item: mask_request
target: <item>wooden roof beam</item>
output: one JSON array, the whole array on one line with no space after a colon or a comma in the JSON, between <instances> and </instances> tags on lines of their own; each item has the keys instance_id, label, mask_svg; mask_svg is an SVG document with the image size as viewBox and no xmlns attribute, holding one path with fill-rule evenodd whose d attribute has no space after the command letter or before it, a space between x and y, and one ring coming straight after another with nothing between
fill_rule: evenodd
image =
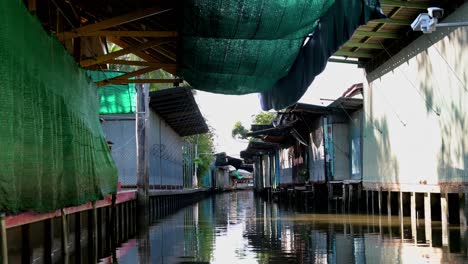
<instances>
[{"instance_id":1,"label":"wooden roof beam","mask_svg":"<svg viewBox=\"0 0 468 264\"><path fill-rule=\"evenodd\" d=\"M168 63L164 63L143 61L125 60L111 60L104 63L107 64L127 65L139 66L148 67L153 67L167 69L174 69L176 68L176 64Z\"/></svg>"},{"instance_id":2,"label":"wooden roof beam","mask_svg":"<svg viewBox=\"0 0 468 264\"><path fill-rule=\"evenodd\" d=\"M148 54L144 52L140 51L134 51L136 52L132 52L132 53L140 58L149 62L152 61L156 60L155 58ZM112 37L108 37L107 40L112 42L123 48L126 48L130 46L128 43L118 38ZM165 68L163 67L164 70L174 75L176 74L176 68Z\"/></svg>"},{"instance_id":3,"label":"wooden roof beam","mask_svg":"<svg viewBox=\"0 0 468 264\"><path fill-rule=\"evenodd\" d=\"M398 39L400 36L396 33L380 32L366 31L357 30L354 34L358 36L378 37L383 38L394 39Z\"/></svg>"},{"instance_id":4,"label":"wooden roof beam","mask_svg":"<svg viewBox=\"0 0 468 264\"><path fill-rule=\"evenodd\" d=\"M377 19L369 21L369 22L380 23L389 24L406 25L411 25L412 21L411 20L401 19L388 18L385 18L381 19Z\"/></svg>"},{"instance_id":5,"label":"wooden roof beam","mask_svg":"<svg viewBox=\"0 0 468 264\"><path fill-rule=\"evenodd\" d=\"M62 40L71 39L76 37L87 36L92 36L103 37L107 36L120 37L143 37L166 38L175 38L179 35L176 31L134 31L116 30L114 31L106 30L103 31L96 31L77 33L79 32L66 32L57 34L57 37Z\"/></svg>"},{"instance_id":6,"label":"wooden roof beam","mask_svg":"<svg viewBox=\"0 0 468 264\"><path fill-rule=\"evenodd\" d=\"M425 9L431 6L429 2L408 2L392 0L380 0L381 5L391 6L396 7L404 7L408 8Z\"/></svg>"},{"instance_id":7,"label":"wooden roof beam","mask_svg":"<svg viewBox=\"0 0 468 264\"><path fill-rule=\"evenodd\" d=\"M146 84L155 83L180 83L184 80L180 79L111 79L100 82L97 83L98 86L104 86L108 84L119 84L138 83L148 83Z\"/></svg>"},{"instance_id":8,"label":"wooden roof beam","mask_svg":"<svg viewBox=\"0 0 468 264\"><path fill-rule=\"evenodd\" d=\"M367 43L355 42L349 41L344 44L345 47L355 47L359 48L376 49L382 49L382 46L379 44L373 44Z\"/></svg>"},{"instance_id":9,"label":"wooden roof beam","mask_svg":"<svg viewBox=\"0 0 468 264\"><path fill-rule=\"evenodd\" d=\"M139 76L153 71L158 69L152 67L149 67L141 69L131 72L127 73L123 75L114 77L109 79L107 79L97 82L98 87L99 86L103 86L107 84L113 83L113 81L117 80L121 80L128 81L129 78L131 78Z\"/></svg>"},{"instance_id":10,"label":"wooden roof beam","mask_svg":"<svg viewBox=\"0 0 468 264\"><path fill-rule=\"evenodd\" d=\"M140 45L131 46L115 52L110 53L91 59L84 60L79 63L83 67L87 67L92 66L97 64L101 64L121 56L138 51L140 51L152 47L161 43L161 40L152 40L147 42L139 44Z\"/></svg>"},{"instance_id":11,"label":"wooden roof beam","mask_svg":"<svg viewBox=\"0 0 468 264\"><path fill-rule=\"evenodd\" d=\"M365 52L361 52L343 51L339 51L335 53L334 56L352 57L355 58L374 58L375 56L375 54Z\"/></svg>"},{"instance_id":12,"label":"wooden roof beam","mask_svg":"<svg viewBox=\"0 0 468 264\"><path fill-rule=\"evenodd\" d=\"M97 31L124 24L131 22L151 16L159 14L169 11L173 9L162 9L157 7L149 8L148 9L138 10L134 12L120 16L108 19L95 23L87 25L74 29L71 33L79 34L83 34Z\"/></svg>"}]
</instances>

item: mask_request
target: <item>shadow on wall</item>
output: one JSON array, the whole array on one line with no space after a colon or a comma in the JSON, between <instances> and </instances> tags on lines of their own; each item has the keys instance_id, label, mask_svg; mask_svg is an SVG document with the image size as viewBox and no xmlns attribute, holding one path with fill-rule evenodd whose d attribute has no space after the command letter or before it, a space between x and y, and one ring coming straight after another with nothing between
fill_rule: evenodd
<instances>
[{"instance_id":1,"label":"shadow on wall","mask_svg":"<svg viewBox=\"0 0 468 264\"><path fill-rule=\"evenodd\" d=\"M399 166L397 158L393 153L390 141L390 136L387 121L385 118L375 119L372 114L373 103L372 94L367 94L368 99L367 101L369 109L367 111L370 115L365 116L363 139L365 142L364 146L367 146L367 149L364 149L364 162L363 166L365 170L363 174L363 178L364 182L373 183L399 183ZM371 87L368 93L372 93Z\"/></svg>"},{"instance_id":2,"label":"shadow on wall","mask_svg":"<svg viewBox=\"0 0 468 264\"><path fill-rule=\"evenodd\" d=\"M468 182L468 144L467 131L465 125L468 121L466 113L468 110L468 89L467 85L468 77L468 49L466 48L468 44L468 31L465 27L456 29L444 30L438 30L437 34L423 36L427 39L428 46L426 50L417 57L418 73L422 92L426 100L426 110L429 115L436 111L441 114L437 117L440 129L441 141L440 150L438 154L438 179L439 183L446 182Z\"/></svg>"}]
</instances>

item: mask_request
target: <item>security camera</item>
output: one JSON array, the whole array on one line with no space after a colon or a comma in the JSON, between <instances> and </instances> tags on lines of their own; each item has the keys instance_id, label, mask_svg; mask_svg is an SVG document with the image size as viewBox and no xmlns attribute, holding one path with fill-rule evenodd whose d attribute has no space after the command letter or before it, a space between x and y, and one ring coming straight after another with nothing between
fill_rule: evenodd
<instances>
[{"instance_id":1,"label":"security camera","mask_svg":"<svg viewBox=\"0 0 468 264\"><path fill-rule=\"evenodd\" d=\"M429 16L432 18L438 19L442 18L444 14L444 10L443 8L435 7L431 7L427 9L428 11Z\"/></svg>"},{"instance_id":2,"label":"security camera","mask_svg":"<svg viewBox=\"0 0 468 264\"><path fill-rule=\"evenodd\" d=\"M427 13L421 13L415 20L411 25L412 29L415 31L421 31L424 33L430 33L434 31L435 30L435 26L437 22L437 19L433 18Z\"/></svg>"}]
</instances>

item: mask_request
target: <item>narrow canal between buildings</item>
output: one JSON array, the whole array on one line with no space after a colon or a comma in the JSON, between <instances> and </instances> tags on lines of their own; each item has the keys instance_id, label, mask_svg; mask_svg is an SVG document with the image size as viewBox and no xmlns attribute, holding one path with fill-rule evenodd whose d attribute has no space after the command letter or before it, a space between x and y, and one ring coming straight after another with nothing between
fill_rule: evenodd
<instances>
[{"instance_id":1,"label":"narrow canal between buildings","mask_svg":"<svg viewBox=\"0 0 468 264\"><path fill-rule=\"evenodd\" d=\"M456 226L450 226L447 237L443 237L440 222L433 222L430 230L425 229L424 220L419 220L416 227L412 227L410 219L405 217L402 222L398 216L388 216L348 214L325 214L305 212L290 205L268 202L247 191L241 191L221 194L208 198L153 223L146 233L121 245L116 252L118 263L306 263L467 263L467 244L465 240L466 234ZM414 232L417 239L412 238Z\"/></svg>"}]
</instances>

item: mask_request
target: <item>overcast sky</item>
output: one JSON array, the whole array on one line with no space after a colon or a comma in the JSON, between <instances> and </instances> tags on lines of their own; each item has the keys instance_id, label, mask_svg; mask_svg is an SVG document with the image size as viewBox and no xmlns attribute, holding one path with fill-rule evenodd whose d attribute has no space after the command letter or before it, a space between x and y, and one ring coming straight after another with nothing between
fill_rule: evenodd
<instances>
[{"instance_id":1,"label":"overcast sky","mask_svg":"<svg viewBox=\"0 0 468 264\"><path fill-rule=\"evenodd\" d=\"M247 145L246 141L242 141L236 140L231 137L231 131L236 121L241 121L244 126L249 130L252 120L252 116L261 112L260 102L257 94L252 94L239 96L215 94L201 91L197 91L196 100L204 117L208 120L208 124L214 129L216 152L226 152L229 156L239 157L240 151L245 149ZM340 96L347 88L356 83L363 82L365 77L362 70L355 65L336 63L328 63L326 68L322 74L317 77L306 93L299 102L313 104L321 104L328 105L329 101L320 101L321 98L326 99L334 99Z\"/></svg>"}]
</instances>

